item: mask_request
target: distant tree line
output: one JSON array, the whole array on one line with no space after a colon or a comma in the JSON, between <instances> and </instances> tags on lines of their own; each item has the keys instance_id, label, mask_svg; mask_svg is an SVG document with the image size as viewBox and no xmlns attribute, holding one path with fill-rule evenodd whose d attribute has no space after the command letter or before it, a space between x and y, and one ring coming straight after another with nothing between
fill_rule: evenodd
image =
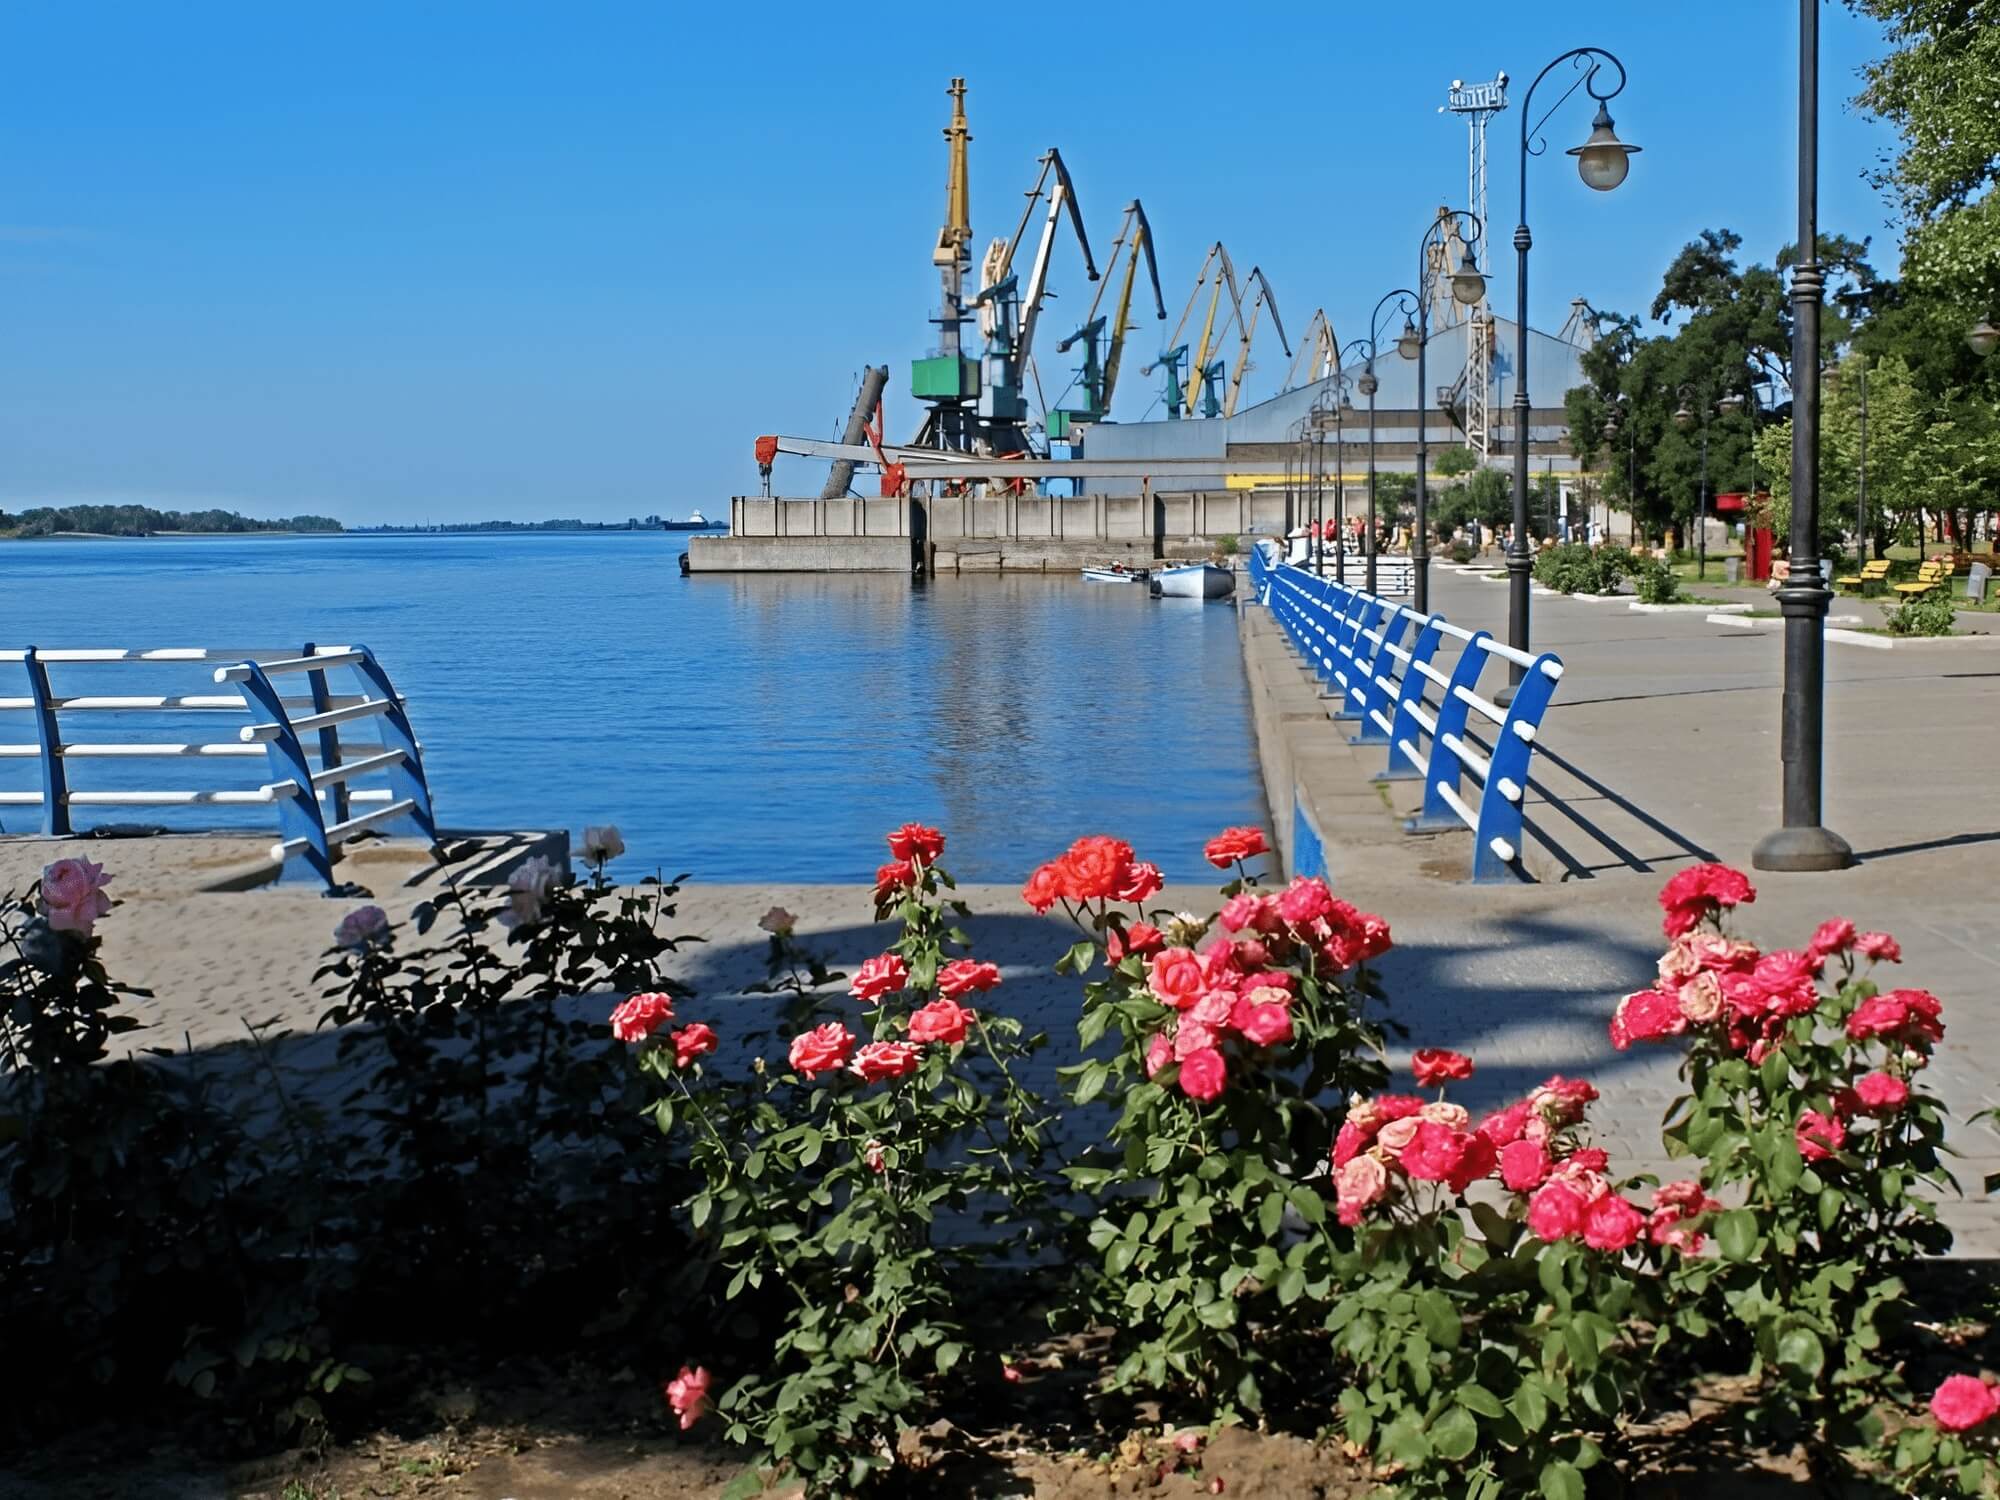
<instances>
[{"instance_id":1,"label":"distant tree line","mask_svg":"<svg viewBox=\"0 0 2000 1500\"><path fill-rule=\"evenodd\" d=\"M344 528L338 520L314 514L267 520L247 517L232 511L211 509L190 512L164 511L141 505L102 505L76 504L57 507L33 507L13 515L0 509L0 532L27 538L75 532L137 537L158 534L289 532L340 532Z\"/></svg>"}]
</instances>

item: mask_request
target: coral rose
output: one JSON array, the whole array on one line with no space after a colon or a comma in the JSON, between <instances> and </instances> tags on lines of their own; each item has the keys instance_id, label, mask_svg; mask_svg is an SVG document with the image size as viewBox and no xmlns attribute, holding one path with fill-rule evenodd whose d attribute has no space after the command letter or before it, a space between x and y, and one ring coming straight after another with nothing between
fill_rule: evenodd
<instances>
[{"instance_id":1,"label":"coral rose","mask_svg":"<svg viewBox=\"0 0 2000 1500\"><path fill-rule=\"evenodd\" d=\"M846 1066L854 1045L854 1038L844 1025L830 1021L793 1038L788 1055L789 1064L803 1077L811 1078L820 1073L840 1070Z\"/></svg>"},{"instance_id":2,"label":"coral rose","mask_svg":"<svg viewBox=\"0 0 2000 1500\"><path fill-rule=\"evenodd\" d=\"M1909 1088L1903 1080L1886 1072L1874 1071L1855 1081L1853 1092L1863 1112L1878 1116L1892 1114L1902 1109L1909 1100Z\"/></svg>"},{"instance_id":3,"label":"coral rose","mask_svg":"<svg viewBox=\"0 0 2000 1500\"><path fill-rule=\"evenodd\" d=\"M1892 935L1880 932L1867 932L1859 935L1854 942L1857 951L1870 960L1899 962L1902 956L1900 945Z\"/></svg>"},{"instance_id":4,"label":"coral rose","mask_svg":"<svg viewBox=\"0 0 2000 1500\"><path fill-rule=\"evenodd\" d=\"M1646 1214L1616 1194L1608 1194L1592 1203L1585 1212L1583 1230L1585 1243L1595 1249L1615 1252L1625 1250L1638 1240L1647 1223Z\"/></svg>"},{"instance_id":5,"label":"coral rose","mask_svg":"<svg viewBox=\"0 0 2000 1500\"><path fill-rule=\"evenodd\" d=\"M1163 1033L1155 1033L1149 1041L1144 1060L1146 1075L1149 1079L1174 1061L1172 1041Z\"/></svg>"},{"instance_id":6,"label":"coral rose","mask_svg":"<svg viewBox=\"0 0 2000 1500\"><path fill-rule=\"evenodd\" d=\"M1298 876L1276 898L1277 910L1285 921L1295 926L1301 926L1328 915L1334 908L1334 900L1324 880L1317 877Z\"/></svg>"},{"instance_id":7,"label":"coral rose","mask_svg":"<svg viewBox=\"0 0 2000 1500\"><path fill-rule=\"evenodd\" d=\"M1232 864L1268 852L1268 844L1261 828L1249 826L1227 828L1204 844L1204 857L1215 867L1225 869Z\"/></svg>"},{"instance_id":8,"label":"coral rose","mask_svg":"<svg viewBox=\"0 0 2000 1500\"><path fill-rule=\"evenodd\" d=\"M901 892L914 886L918 877L913 866L908 860L897 860L878 867L875 879L874 900L877 906L889 905Z\"/></svg>"},{"instance_id":9,"label":"coral rose","mask_svg":"<svg viewBox=\"0 0 2000 1500\"><path fill-rule=\"evenodd\" d=\"M937 975L937 989L942 996L955 999L963 995L993 989L1003 981L997 964L960 958L945 965Z\"/></svg>"},{"instance_id":10,"label":"coral rose","mask_svg":"<svg viewBox=\"0 0 2000 1500\"><path fill-rule=\"evenodd\" d=\"M965 1040L968 1026L975 1018L975 1013L948 998L940 998L916 1010L910 1017L908 1035L911 1042L955 1044Z\"/></svg>"},{"instance_id":11,"label":"coral rose","mask_svg":"<svg viewBox=\"0 0 2000 1500\"><path fill-rule=\"evenodd\" d=\"M685 1068L698 1058L714 1051L718 1041L716 1034L706 1023L695 1022L670 1034L674 1046L676 1067Z\"/></svg>"},{"instance_id":12,"label":"coral rose","mask_svg":"<svg viewBox=\"0 0 2000 1500\"><path fill-rule=\"evenodd\" d=\"M1582 1230L1587 1205L1585 1197L1569 1184L1560 1180L1551 1180L1536 1191L1530 1201L1527 1216L1529 1229L1545 1242L1555 1242L1575 1235Z\"/></svg>"},{"instance_id":13,"label":"coral rose","mask_svg":"<svg viewBox=\"0 0 2000 1500\"><path fill-rule=\"evenodd\" d=\"M908 981L908 969L902 958L896 954L885 953L864 961L859 967L850 985L850 994L864 1001L872 1001L905 988Z\"/></svg>"},{"instance_id":14,"label":"coral rose","mask_svg":"<svg viewBox=\"0 0 2000 1500\"><path fill-rule=\"evenodd\" d=\"M1032 873L1021 892L1024 902L1038 913L1046 913L1062 896L1062 875L1056 864L1051 862L1040 866Z\"/></svg>"},{"instance_id":15,"label":"coral rose","mask_svg":"<svg viewBox=\"0 0 2000 1500\"><path fill-rule=\"evenodd\" d=\"M1065 897L1075 901L1113 899L1129 880L1133 851L1128 843L1108 836L1096 835L1078 839L1057 863Z\"/></svg>"},{"instance_id":16,"label":"coral rose","mask_svg":"<svg viewBox=\"0 0 2000 1500\"><path fill-rule=\"evenodd\" d=\"M1198 1101L1210 1101L1219 1096L1223 1090L1226 1082L1226 1065L1220 1052L1210 1048L1192 1052L1181 1060L1179 1082L1184 1092Z\"/></svg>"},{"instance_id":17,"label":"coral rose","mask_svg":"<svg viewBox=\"0 0 2000 1500\"><path fill-rule=\"evenodd\" d=\"M927 864L934 864L945 848L945 837L938 829L910 821L887 834L887 844L893 859L906 862L920 859Z\"/></svg>"},{"instance_id":18,"label":"coral rose","mask_svg":"<svg viewBox=\"0 0 2000 1500\"><path fill-rule=\"evenodd\" d=\"M1198 955L1186 948L1169 948L1155 955L1151 961L1148 985L1152 993L1164 1003L1178 1009L1188 1009L1210 988L1204 966Z\"/></svg>"},{"instance_id":19,"label":"coral rose","mask_svg":"<svg viewBox=\"0 0 2000 1500\"><path fill-rule=\"evenodd\" d=\"M1271 1003L1250 1003L1248 1007L1247 1015L1237 1028L1248 1041L1260 1047L1273 1046L1293 1039L1294 1031L1289 1008L1283 1004Z\"/></svg>"},{"instance_id":20,"label":"coral rose","mask_svg":"<svg viewBox=\"0 0 2000 1500\"><path fill-rule=\"evenodd\" d=\"M644 1040L674 1018L673 999L665 993L642 993L630 997L613 1010L609 1019L612 1034L618 1041L630 1043Z\"/></svg>"},{"instance_id":21,"label":"coral rose","mask_svg":"<svg viewBox=\"0 0 2000 1500\"><path fill-rule=\"evenodd\" d=\"M1992 1386L1978 1378L1963 1374L1946 1377L1930 1400L1929 1407L1940 1427L1947 1431L1962 1432L1980 1426L2000 1412L2000 1397Z\"/></svg>"},{"instance_id":22,"label":"coral rose","mask_svg":"<svg viewBox=\"0 0 2000 1500\"><path fill-rule=\"evenodd\" d=\"M1450 1081L1462 1081L1473 1076L1474 1066L1470 1058L1451 1050L1436 1048L1417 1049L1412 1058L1412 1070L1419 1087L1441 1086Z\"/></svg>"},{"instance_id":23,"label":"coral rose","mask_svg":"<svg viewBox=\"0 0 2000 1500\"><path fill-rule=\"evenodd\" d=\"M1164 886L1163 875L1156 865L1150 862L1138 861L1129 865L1124 883L1113 893L1113 899L1123 903L1140 904L1157 894Z\"/></svg>"},{"instance_id":24,"label":"coral rose","mask_svg":"<svg viewBox=\"0 0 2000 1500\"><path fill-rule=\"evenodd\" d=\"M663 1393L670 1408L679 1418L679 1426L684 1431L692 1428L709 1408L712 1377L705 1368L683 1366L677 1375L663 1384Z\"/></svg>"},{"instance_id":25,"label":"coral rose","mask_svg":"<svg viewBox=\"0 0 2000 1500\"><path fill-rule=\"evenodd\" d=\"M1125 944L1128 952L1142 956L1148 956L1159 951L1165 944L1165 937L1159 928L1144 922L1133 922L1126 931Z\"/></svg>"},{"instance_id":26,"label":"coral rose","mask_svg":"<svg viewBox=\"0 0 2000 1500\"><path fill-rule=\"evenodd\" d=\"M1339 1168L1334 1175L1339 1222L1351 1228L1358 1223L1366 1208L1379 1201L1386 1194L1389 1178L1387 1167L1373 1155L1357 1155Z\"/></svg>"},{"instance_id":27,"label":"coral rose","mask_svg":"<svg viewBox=\"0 0 2000 1500\"><path fill-rule=\"evenodd\" d=\"M866 1082L874 1082L907 1075L915 1071L921 1060L920 1048L909 1043L893 1041L875 1041L864 1045L855 1052L847 1068Z\"/></svg>"},{"instance_id":28,"label":"coral rose","mask_svg":"<svg viewBox=\"0 0 2000 1500\"><path fill-rule=\"evenodd\" d=\"M1854 945L1857 937L1855 925L1852 921L1844 918L1834 918L1822 923L1808 944L1808 951L1819 958L1844 952Z\"/></svg>"}]
</instances>

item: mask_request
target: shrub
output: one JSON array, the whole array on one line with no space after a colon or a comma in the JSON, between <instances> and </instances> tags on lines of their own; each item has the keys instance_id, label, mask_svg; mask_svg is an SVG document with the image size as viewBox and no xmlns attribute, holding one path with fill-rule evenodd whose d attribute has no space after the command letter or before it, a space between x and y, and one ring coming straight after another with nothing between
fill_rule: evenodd
<instances>
[{"instance_id":1,"label":"shrub","mask_svg":"<svg viewBox=\"0 0 2000 1500\"><path fill-rule=\"evenodd\" d=\"M1656 558L1639 562L1635 571L1635 584L1638 597L1642 602L1653 604L1675 603L1680 595L1680 581L1670 565Z\"/></svg>"},{"instance_id":2,"label":"shrub","mask_svg":"<svg viewBox=\"0 0 2000 1500\"><path fill-rule=\"evenodd\" d=\"M1911 1422L1894 1436L1882 1458L1897 1493L1929 1499L1949 1493L1977 1497L1991 1496L1993 1482L2000 1475L2000 1393L1990 1378L1961 1373L1945 1377L1929 1400L1927 1418Z\"/></svg>"},{"instance_id":3,"label":"shrub","mask_svg":"<svg viewBox=\"0 0 2000 1500\"><path fill-rule=\"evenodd\" d=\"M1471 562L1476 554L1470 541L1456 537L1449 545L1448 555L1451 561L1458 564L1466 564Z\"/></svg>"},{"instance_id":4,"label":"shrub","mask_svg":"<svg viewBox=\"0 0 2000 1500\"><path fill-rule=\"evenodd\" d=\"M718 1402L728 1442L752 1448L754 1461L728 1493L757 1494L764 1465L801 1480L812 1497L847 1494L896 1462L896 1434L929 1420L945 1391L1001 1376L997 1363L967 1370L970 1313L990 1263L1035 1252L1044 1235L1046 1107L1017 1081L1015 1069L1044 1039L1025 1038L1019 1021L962 1004L1001 983L997 967L954 952L966 943L937 831L910 824L889 836L893 859L877 878L877 917L893 913L903 924L898 942L857 968L847 994L865 1007L859 1036L840 1018L804 1027L829 1000L801 982L791 986L798 1025L784 1064L754 1057L745 1078L716 1077L699 1059L716 1046L715 1032L700 1022L669 1032L672 1005L653 1005L629 1017L620 1036L636 1045L638 1068L665 1090L651 1111L662 1131L678 1130L701 1181L685 1205L700 1254L727 1278L722 1299L754 1313L753 1293L775 1296L783 1319L767 1354L758 1348ZM707 1406L709 1374L692 1365L668 1384L667 1398L689 1426ZM771 912L775 962L789 967L800 955L785 913ZM989 1230L975 1242L947 1238L945 1229L977 1211Z\"/></svg>"},{"instance_id":5,"label":"shrub","mask_svg":"<svg viewBox=\"0 0 2000 1500\"><path fill-rule=\"evenodd\" d=\"M1840 1449L1871 1444L1881 1435L1876 1406L1905 1396L1898 1364L1886 1348L1912 1311L1898 1268L1951 1243L1927 1192L1945 1185L1942 1111L1922 1083L1932 1046L1943 1035L1939 1001L1921 989L1878 990L1872 966L1901 958L1894 939L1838 919L1824 923L1803 948L1764 952L1723 932L1723 914L1756 896L1745 876L1724 866L1702 865L1679 872L1660 894L1670 946L1655 987L1626 997L1611 1024L1614 1045L1685 1037L1685 1094L1671 1107L1664 1135L1670 1153L1701 1158L1700 1187L1734 1204L1715 1221L1719 1258L1682 1261L1671 1273L1663 1342L1689 1343L1704 1354L1711 1339L1750 1348L1756 1394L1743 1413L1757 1439L1787 1444L1802 1437L1822 1465Z\"/></svg>"},{"instance_id":6,"label":"shrub","mask_svg":"<svg viewBox=\"0 0 2000 1500\"><path fill-rule=\"evenodd\" d=\"M1102 1097L1119 1109L1104 1142L1081 1151L1064 1175L1097 1206L1086 1235L1094 1259L1073 1285L1070 1317L1117 1329L1112 1386L1194 1391L1224 1414L1262 1408L1267 1380L1326 1317L1339 1295L1335 1266L1349 1236L1329 1223L1321 1186L1315 1183L1351 1094L1381 1082L1381 1027L1363 1013L1377 991L1366 964L1390 946L1388 925L1334 898L1322 880L1301 878L1276 895L1259 891L1243 863L1267 852L1260 829L1230 829L1207 845L1210 862L1238 871L1215 918L1182 914L1156 926L1144 903L1159 887L1158 872L1114 838L1084 839L1031 877L1023 895L1038 911L1061 904L1086 934L1057 966L1084 975L1102 959L1106 976L1085 983L1079 1037L1087 1053L1108 1038L1112 1049L1067 1071L1070 1100L1080 1108Z\"/></svg>"},{"instance_id":7,"label":"shrub","mask_svg":"<svg viewBox=\"0 0 2000 1500\"><path fill-rule=\"evenodd\" d=\"M1949 636L1955 629L1954 602L1948 587L1933 589L1923 594L1903 597L1896 608L1887 615L1885 623L1890 633L1903 636Z\"/></svg>"},{"instance_id":8,"label":"shrub","mask_svg":"<svg viewBox=\"0 0 2000 1500\"><path fill-rule=\"evenodd\" d=\"M1217 554L1226 557L1234 557L1240 550L1240 538L1234 534L1225 534L1217 537L1215 547Z\"/></svg>"},{"instance_id":9,"label":"shrub","mask_svg":"<svg viewBox=\"0 0 2000 1500\"><path fill-rule=\"evenodd\" d=\"M1534 576L1543 585L1566 594L1580 592L1603 594L1616 592L1621 581L1635 566L1635 560L1628 549L1615 547L1594 547L1580 543L1566 543L1545 547L1535 559Z\"/></svg>"}]
</instances>

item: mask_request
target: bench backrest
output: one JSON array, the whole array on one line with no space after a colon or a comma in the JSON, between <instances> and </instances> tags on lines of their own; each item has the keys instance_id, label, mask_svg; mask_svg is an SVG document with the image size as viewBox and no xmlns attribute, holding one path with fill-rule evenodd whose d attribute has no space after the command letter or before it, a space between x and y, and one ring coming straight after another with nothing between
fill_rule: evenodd
<instances>
[{"instance_id":1,"label":"bench backrest","mask_svg":"<svg viewBox=\"0 0 2000 1500\"><path fill-rule=\"evenodd\" d=\"M400 696L366 647L302 648L0 649L0 684L10 675L26 692L0 696L0 736L29 716L34 738L0 744L0 769L33 760L40 774L35 789L0 787L0 806L38 806L44 836L69 837L75 808L271 806L275 808L281 837L269 852L278 864L299 857L331 888L332 864L343 843L364 832L402 826L436 843L436 826L421 755ZM190 786L162 789L134 783L131 772L163 759L204 767ZM342 742L341 725L366 726L375 737L366 743ZM226 738L214 739L204 725L219 715L232 720ZM249 778L218 776L239 759L256 763ZM88 788L74 785L87 763L98 769ZM356 803L378 804L354 813Z\"/></svg>"}]
</instances>

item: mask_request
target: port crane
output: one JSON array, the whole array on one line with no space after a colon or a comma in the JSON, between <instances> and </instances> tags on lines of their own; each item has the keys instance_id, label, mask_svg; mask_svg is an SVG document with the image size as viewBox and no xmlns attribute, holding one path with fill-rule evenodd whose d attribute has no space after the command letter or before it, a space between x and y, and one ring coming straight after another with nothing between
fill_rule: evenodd
<instances>
[{"instance_id":1,"label":"port crane","mask_svg":"<svg viewBox=\"0 0 2000 1500\"><path fill-rule=\"evenodd\" d=\"M1313 312L1286 374L1282 389L1288 390L1329 378L1338 371L1338 338L1323 307Z\"/></svg>"},{"instance_id":2,"label":"port crane","mask_svg":"<svg viewBox=\"0 0 2000 1500\"><path fill-rule=\"evenodd\" d=\"M1240 304L1236 307L1236 319L1240 334L1238 355L1229 382L1227 396L1222 406L1222 416L1229 417L1235 415L1244 377L1249 368L1252 343L1262 310L1268 305L1272 327L1286 356L1290 358L1292 351L1284 333L1274 293L1260 268L1253 266L1246 279L1256 287L1246 316Z\"/></svg>"},{"instance_id":3,"label":"port crane","mask_svg":"<svg viewBox=\"0 0 2000 1500\"><path fill-rule=\"evenodd\" d=\"M1166 317L1150 226L1140 200L1130 202L1106 262L1106 274L1100 281L1082 325L1056 346L1060 354L1081 343L1083 364L1076 381L1083 391L1081 406L1048 413L1048 436L1053 440L1066 440L1074 428L1106 418L1110 411L1131 319L1132 305L1140 259L1143 255L1159 322ZM1109 337L1100 361L1098 339L1105 334L1108 319L1098 311L1110 285L1121 254L1126 258L1117 301L1109 319Z\"/></svg>"}]
</instances>

